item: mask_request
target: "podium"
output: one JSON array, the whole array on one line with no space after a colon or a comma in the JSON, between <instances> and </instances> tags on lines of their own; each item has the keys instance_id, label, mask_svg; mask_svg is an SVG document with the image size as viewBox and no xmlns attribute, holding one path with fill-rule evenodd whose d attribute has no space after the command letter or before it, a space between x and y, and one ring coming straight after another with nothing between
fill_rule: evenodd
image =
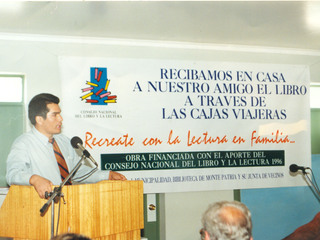
<instances>
[{"instance_id":1,"label":"podium","mask_svg":"<svg viewBox=\"0 0 320 240\"><path fill-rule=\"evenodd\" d=\"M54 207L55 215L55 234L56 232L56 223L59 217L59 221L58 234L69 232L83 234L93 239L108 240L140 240L141 236L140 231L144 227L143 212L143 181L111 181L109 180L91 184L68 185L63 187L62 191L66 204L61 198L60 211L60 216L58 216L59 206L56 202ZM0 236L18 239L43 239L47 240L51 238L51 205L43 217L40 214L40 210L47 200L40 198L32 186L24 186L12 185L6 197L0 210Z\"/></svg>"}]
</instances>

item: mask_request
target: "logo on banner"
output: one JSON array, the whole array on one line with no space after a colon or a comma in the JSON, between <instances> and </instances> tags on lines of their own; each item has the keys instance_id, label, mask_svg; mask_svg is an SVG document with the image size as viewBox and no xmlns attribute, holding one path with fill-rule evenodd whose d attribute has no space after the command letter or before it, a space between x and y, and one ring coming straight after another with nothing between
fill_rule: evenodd
<instances>
[{"instance_id":1,"label":"logo on banner","mask_svg":"<svg viewBox=\"0 0 320 240\"><path fill-rule=\"evenodd\" d=\"M111 95L111 91L109 89L110 81L111 80L107 78L107 68L90 67L90 81L86 81L87 87L83 88L82 91L85 94L80 97L82 101L84 101L92 105L107 105L110 103L116 103L117 99L117 95Z\"/></svg>"}]
</instances>

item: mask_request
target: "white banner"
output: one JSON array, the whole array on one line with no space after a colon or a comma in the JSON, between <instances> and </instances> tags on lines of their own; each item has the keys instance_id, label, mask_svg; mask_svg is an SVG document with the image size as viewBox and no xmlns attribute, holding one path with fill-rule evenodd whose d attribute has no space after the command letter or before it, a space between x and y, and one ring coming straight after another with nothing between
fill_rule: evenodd
<instances>
[{"instance_id":1,"label":"white banner","mask_svg":"<svg viewBox=\"0 0 320 240\"><path fill-rule=\"evenodd\" d=\"M101 169L109 169L123 173L130 180L143 180L145 193L276 187L293 186L305 184L301 178L292 177L288 169L292 163L309 167L311 160L310 133L309 81L309 69L305 66L211 62L202 62L138 59L86 58L76 57L60 57L60 63L62 87L61 106L64 119L63 133L70 137L79 136L83 141L86 148L99 163Z\"/></svg>"}]
</instances>

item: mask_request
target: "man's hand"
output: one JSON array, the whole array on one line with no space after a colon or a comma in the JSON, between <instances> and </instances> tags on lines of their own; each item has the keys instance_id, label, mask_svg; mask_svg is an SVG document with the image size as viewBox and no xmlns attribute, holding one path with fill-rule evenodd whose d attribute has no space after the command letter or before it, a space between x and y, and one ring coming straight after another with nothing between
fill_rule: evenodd
<instances>
[{"instance_id":1,"label":"man's hand","mask_svg":"<svg viewBox=\"0 0 320 240\"><path fill-rule=\"evenodd\" d=\"M125 176L117 172L111 171L110 170L109 176L109 180L127 180Z\"/></svg>"},{"instance_id":2,"label":"man's hand","mask_svg":"<svg viewBox=\"0 0 320 240\"><path fill-rule=\"evenodd\" d=\"M45 197L45 192L49 192L48 193L52 192L52 186L53 186L52 182L47 179L44 178L38 175L32 175L30 179L29 178L29 183L34 187L40 198L44 199Z\"/></svg>"}]
</instances>

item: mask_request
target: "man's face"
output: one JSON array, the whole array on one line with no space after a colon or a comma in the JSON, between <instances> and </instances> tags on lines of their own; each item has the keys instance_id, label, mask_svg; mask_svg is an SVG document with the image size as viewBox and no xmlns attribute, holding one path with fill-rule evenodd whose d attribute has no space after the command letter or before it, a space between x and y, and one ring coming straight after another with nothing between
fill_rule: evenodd
<instances>
[{"instance_id":1,"label":"man's face","mask_svg":"<svg viewBox=\"0 0 320 240\"><path fill-rule=\"evenodd\" d=\"M57 134L61 132L62 123L63 119L61 115L61 110L58 104L52 103L47 105L47 107L49 111L45 120L43 117L37 116L36 118L37 122L36 127L41 133L45 135L50 139L52 138L54 134Z\"/></svg>"}]
</instances>

